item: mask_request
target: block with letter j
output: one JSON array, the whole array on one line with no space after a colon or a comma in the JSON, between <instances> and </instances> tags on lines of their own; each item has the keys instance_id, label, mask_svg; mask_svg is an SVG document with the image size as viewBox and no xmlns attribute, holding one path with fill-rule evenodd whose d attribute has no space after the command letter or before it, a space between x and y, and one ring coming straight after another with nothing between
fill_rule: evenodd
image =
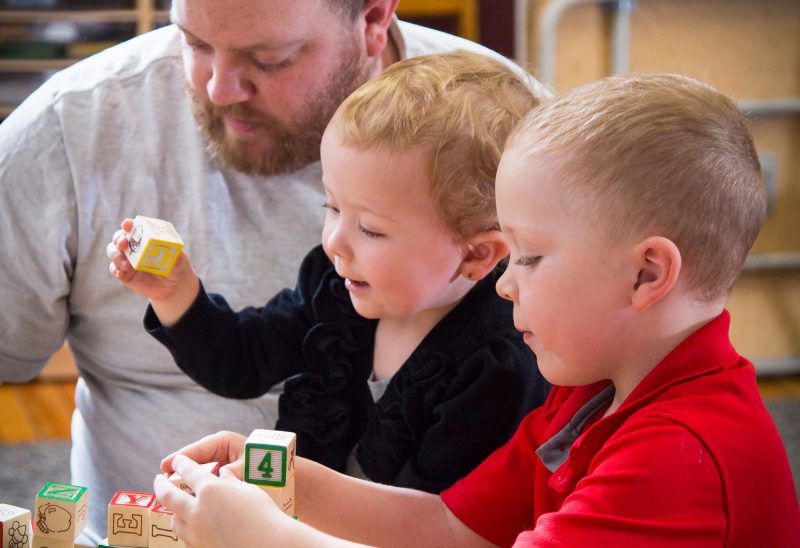
<instances>
[{"instance_id":1,"label":"block with letter j","mask_svg":"<svg viewBox=\"0 0 800 548\"><path fill-rule=\"evenodd\" d=\"M169 274L183 247L183 242L172 224L168 221L137 215L134 219L131 231L127 233L128 247L125 251L126 256L130 263L136 270L164 276Z\"/></svg>"}]
</instances>

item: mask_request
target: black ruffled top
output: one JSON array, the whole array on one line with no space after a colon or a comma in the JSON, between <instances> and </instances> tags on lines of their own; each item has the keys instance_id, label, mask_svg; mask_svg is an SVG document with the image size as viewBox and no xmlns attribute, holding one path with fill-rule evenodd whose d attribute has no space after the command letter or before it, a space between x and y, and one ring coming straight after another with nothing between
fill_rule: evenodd
<instances>
[{"instance_id":1,"label":"black ruffled top","mask_svg":"<svg viewBox=\"0 0 800 548\"><path fill-rule=\"evenodd\" d=\"M367 382L371 374L376 322L357 315L343 281L319 245L307 255L301 267L296 288L283 290L263 307L247 307L235 313L221 296L202 291L182 319L169 329L162 326L150 307L144 317L145 329L169 349L179 367L201 386L218 395L235 398L258 398L279 382L286 380L279 404L278 429L297 433L298 454L344 472L348 455L356 448L356 458L364 473L373 481L438 493L475 468L486 456L510 438L523 416L542 403L550 387L539 373L534 356L513 327L512 305L498 296L494 289L501 267L482 280L432 329L390 381L383 396L374 403Z\"/></svg>"}]
</instances>

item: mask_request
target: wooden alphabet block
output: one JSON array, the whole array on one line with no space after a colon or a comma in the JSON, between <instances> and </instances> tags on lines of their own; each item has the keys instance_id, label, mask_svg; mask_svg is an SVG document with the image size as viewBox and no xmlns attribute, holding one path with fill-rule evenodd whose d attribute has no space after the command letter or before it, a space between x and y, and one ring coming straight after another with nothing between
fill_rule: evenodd
<instances>
[{"instance_id":1,"label":"wooden alphabet block","mask_svg":"<svg viewBox=\"0 0 800 548\"><path fill-rule=\"evenodd\" d=\"M195 494L189 486L177 472L175 472L168 477L168 480L182 490L192 495ZM221 467L220 463L216 462L211 462L209 463L201 464L200 466L215 475L219 475L219 470Z\"/></svg>"},{"instance_id":2,"label":"wooden alphabet block","mask_svg":"<svg viewBox=\"0 0 800 548\"><path fill-rule=\"evenodd\" d=\"M74 541L86 526L88 498L87 488L80 486L63 483L47 482L35 497L35 509L36 537L47 537L55 540Z\"/></svg>"},{"instance_id":3,"label":"wooden alphabet block","mask_svg":"<svg viewBox=\"0 0 800 548\"><path fill-rule=\"evenodd\" d=\"M55 539L38 534L35 532L32 539L31 548L72 548L75 546L73 541Z\"/></svg>"},{"instance_id":4,"label":"wooden alphabet block","mask_svg":"<svg viewBox=\"0 0 800 548\"><path fill-rule=\"evenodd\" d=\"M185 543L177 536L172 528L171 521L173 513L162 505L154 506L150 511L150 519L149 548L185 548Z\"/></svg>"},{"instance_id":5,"label":"wooden alphabet block","mask_svg":"<svg viewBox=\"0 0 800 548\"><path fill-rule=\"evenodd\" d=\"M295 477L293 473L288 477L284 487L280 487L260 486L273 500L283 512L290 516L295 516Z\"/></svg>"},{"instance_id":6,"label":"wooden alphabet block","mask_svg":"<svg viewBox=\"0 0 800 548\"><path fill-rule=\"evenodd\" d=\"M245 457L244 478L246 482L261 486L280 487L286 486L288 477L294 475L294 462L296 451L296 437L295 433L273 430L255 429L245 441Z\"/></svg>"},{"instance_id":7,"label":"wooden alphabet block","mask_svg":"<svg viewBox=\"0 0 800 548\"><path fill-rule=\"evenodd\" d=\"M32 534L31 525L31 513L29 510L8 504L0 504L0 543L3 548L27 548L29 544Z\"/></svg>"},{"instance_id":8,"label":"wooden alphabet block","mask_svg":"<svg viewBox=\"0 0 800 548\"><path fill-rule=\"evenodd\" d=\"M169 274L183 247L183 242L172 224L168 221L137 215L131 230L127 235L128 241L128 248L125 253L131 265L137 270L164 276Z\"/></svg>"},{"instance_id":9,"label":"wooden alphabet block","mask_svg":"<svg viewBox=\"0 0 800 548\"><path fill-rule=\"evenodd\" d=\"M107 519L108 523L108 539L111 544L129 547L139 547L144 548L148 547L149 537L149 526L150 510L156 503L155 494L124 491L117 491L109 503Z\"/></svg>"}]
</instances>

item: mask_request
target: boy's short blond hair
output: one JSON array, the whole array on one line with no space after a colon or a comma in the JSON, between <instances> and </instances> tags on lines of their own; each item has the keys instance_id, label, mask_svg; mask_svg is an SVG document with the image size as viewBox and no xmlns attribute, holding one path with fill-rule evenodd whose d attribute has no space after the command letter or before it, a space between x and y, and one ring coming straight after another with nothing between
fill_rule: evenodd
<instances>
[{"instance_id":1,"label":"boy's short blond hair","mask_svg":"<svg viewBox=\"0 0 800 548\"><path fill-rule=\"evenodd\" d=\"M567 188L566 204L605 229L609 237L661 235L671 239L680 250L687 287L703 301L711 301L728 294L766 217L766 198L759 160L745 121L734 102L712 88L688 77L664 74L633 74L606 78L581 87L547 102L528 115L511 138L509 146L534 161L545 160L556 168L556 182Z\"/></svg>"},{"instance_id":2,"label":"boy's short blond hair","mask_svg":"<svg viewBox=\"0 0 800 548\"><path fill-rule=\"evenodd\" d=\"M434 206L458 239L464 239L483 231L498 229L494 198L494 184L497 167L506 139L515 125L538 101L533 92L533 81L502 62L480 54L457 51L416 57L393 64L377 78L361 86L342 103L330 122L343 144L361 149L382 148L400 152L421 145L429 151L428 172Z\"/></svg>"}]
</instances>

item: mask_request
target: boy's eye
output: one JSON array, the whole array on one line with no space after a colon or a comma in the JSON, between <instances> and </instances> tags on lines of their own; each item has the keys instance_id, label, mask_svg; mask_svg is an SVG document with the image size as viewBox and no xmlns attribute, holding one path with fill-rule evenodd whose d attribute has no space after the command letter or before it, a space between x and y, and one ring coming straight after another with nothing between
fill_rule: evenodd
<instances>
[{"instance_id":1,"label":"boy's eye","mask_svg":"<svg viewBox=\"0 0 800 548\"><path fill-rule=\"evenodd\" d=\"M362 226L358 226L361 233L370 238L379 238L384 236L383 234L371 231L367 229Z\"/></svg>"},{"instance_id":2,"label":"boy's eye","mask_svg":"<svg viewBox=\"0 0 800 548\"><path fill-rule=\"evenodd\" d=\"M322 207L330 211L332 214L337 215L339 214L339 209L327 202L322 204Z\"/></svg>"},{"instance_id":3,"label":"boy's eye","mask_svg":"<svg viewBox=\"0 0 800 548\"><path fill-rule=\"evenodd\" d=\"M526 266L533 266L539 263L542 257L540 256L531 256L529 257L521 257L515 260L514 263L516 265L525 267Z\"/></svg>"}]
</instances>

